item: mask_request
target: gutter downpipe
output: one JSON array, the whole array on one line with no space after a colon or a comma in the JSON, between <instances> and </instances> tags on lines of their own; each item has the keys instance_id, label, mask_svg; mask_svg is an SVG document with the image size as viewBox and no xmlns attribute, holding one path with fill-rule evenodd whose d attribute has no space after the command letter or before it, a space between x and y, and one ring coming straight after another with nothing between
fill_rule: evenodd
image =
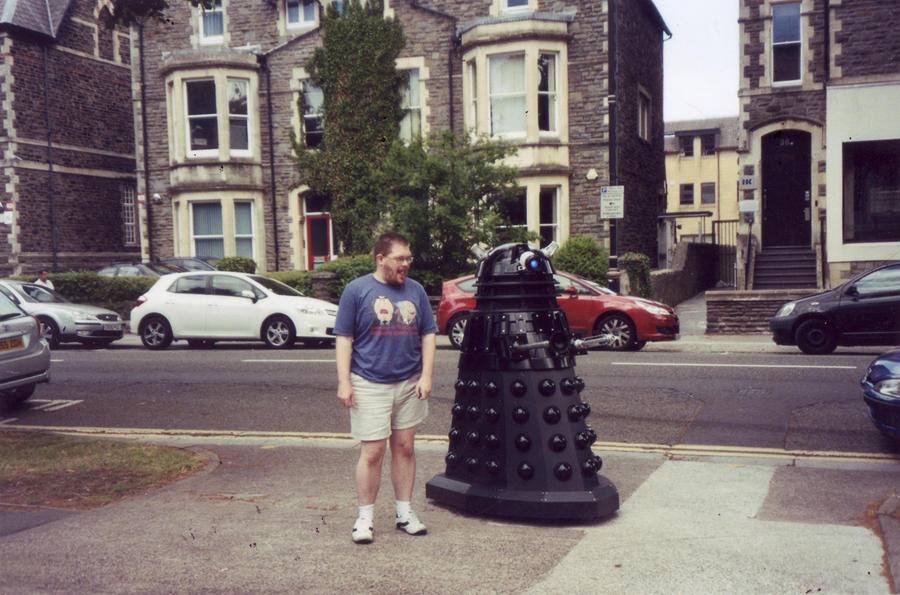
<instances>
[{"instance_id":1,"label":"gutter downpipe","mask_svg":"<svg viewBox=\"0 0 900 595\"><path fill-rule=\"evenodd\" d=\"M270 188L272 203L272 221L275 263L275 271L280 270L279 266L280 258L278 227L275 166L274 153L274 137L271 83L271 72L268 67L267 59L267 55L259 54L258 60L266 76L266 92L268 123L269 147Z\"/></svg>"},{"instance_id":2,"label":"gutter downpipe","mask_svg":"<svg viewBox=\"0 0 900 595\"><path fill-rule=\"evenodd\" d=\"M612 63L610 69L608 102L609 106L609 182L610 186L618 185L617 99L618 56L617 51L617 13L616 0L609 0L609 49L610 59ZM611 240L610 253L616 258L616 268L618 268L618 226L615 220L609 219ZM615 227L615 234L611 233Z\"/></svg>"},{"instance_id":3,"label":"gutter downpipe","mask_svg":"<svg viewBox=\"0 0 900 595\"><path fill-rule=\"evenodd\" d=\"M49 102L47 55L47 45L42 45L43 71L45 120L47 139L48 185L49 213L51 232L52 271L57 273L58 267L58 244L55 211L55 193L53 183L54 172L53 167L52 129Z\"/></svg>"},{"instance_id":4,"label":"gutter downpipe","mask_svg":"<svg viewBox=\"0 0 900 595\"><path fill-rule=\"evenodd\" d=\"M144 23L142 19L137 22L139 37L140 68L141 78L140 87L141 99L143 159L145 191L144 195L146 211L148 260L153 261L152 224L152 202L150 199L150 178L147 119L146 80L145 65L144 42Z\"/></svg>"}]
</instances>

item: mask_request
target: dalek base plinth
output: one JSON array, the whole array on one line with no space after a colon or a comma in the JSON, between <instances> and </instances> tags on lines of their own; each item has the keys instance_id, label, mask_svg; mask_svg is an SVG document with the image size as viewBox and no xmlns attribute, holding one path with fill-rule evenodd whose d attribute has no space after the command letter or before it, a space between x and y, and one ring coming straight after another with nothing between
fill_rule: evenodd
<instances>
[{"instance_id":1,"label":"dalek base plinth","mask_svg":"<svg viewBox=\"0 0 900 595\"><path fill-rule=\"evenodd\" d=\"M426 483L426 496L439 504L480 515L525 519L552 520L597 520L615 513L619 507L619 495L615 486L603 476L596 476L600 483L592 489L579 491L556 491L512 490L485 486L452 479L440 473Z\"/></svg>"}]
</instances>

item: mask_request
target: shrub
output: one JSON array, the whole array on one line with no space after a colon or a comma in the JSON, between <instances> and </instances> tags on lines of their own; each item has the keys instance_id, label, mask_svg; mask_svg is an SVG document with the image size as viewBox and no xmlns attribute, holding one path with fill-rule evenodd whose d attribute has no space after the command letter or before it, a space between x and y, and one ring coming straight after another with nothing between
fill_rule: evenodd
<instances>
[{"instance_id":1,"label":"shrub","mask_svg":"<svg viewBox=\"0 0 900 595\"><path fill-rule=\"evenodd\" d=\"M649 257L641 253L627 252L618 259L619 267L624 269L628 276L631 295L647 298L650 298L652 294L652 280L650 262Z\"/></svg>"},{"instance_id":2,"label":"shrub","mask_svg":"<svg viewBox=\"0 0 900 595\"><path fill-rule=\"evenodd\" d=\"M306 295L312 295L312 285L308 271L294 270L288 271L276 271L264 273L264 276L282 282Z\"/></svg>"},{"instance_id":3,"label":"shrub","mask_svg":"<svg viewBox=\"0 0 900 595\"><path fill-rule=\"evenodd\" d=\"M250 274L254 274L256 272L257 266L254 260L250 258L233 256L220 259L216 262L216 269L222 271L238 272Z\"/></svg>"},{"instance_id":4,"label":"shrub","mask_svg":"<svg viewBox=\"0 0 900 595\"><path fill-rule=\"evenodd\" d=\"M572 273L606 286L608 282L607 278L609 267L609 255L606 249L593 237L584 235L578 235L570 237L554 255L552 260L555 268L567 272Z\"/></svg>"},{"instance_id":5,"label":"shrub","mask_svg":"<svg viewBox=\"0 0 900 595\"><path fill-rule=\"evenodd\" d=\"M315 271L330 271L337 274L337 279L331 282L327 286L327 290L335 299L339 298L347 284L354 279L360 276L373 272L375 268L374 260L371 254L341 257L318 266Z\"/></svg>"}]
</instances>

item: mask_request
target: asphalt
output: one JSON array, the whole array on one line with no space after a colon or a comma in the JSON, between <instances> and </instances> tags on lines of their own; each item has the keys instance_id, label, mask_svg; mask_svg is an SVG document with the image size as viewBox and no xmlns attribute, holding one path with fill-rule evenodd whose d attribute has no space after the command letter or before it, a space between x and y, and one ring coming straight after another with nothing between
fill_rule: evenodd
<instances>
[{"instance_id":1,"label":"asphalt","mask_svg":"<svg viewBox=\"0 0 900 595\"><path fill-rule=\"evenodd\" d=\"M0 505L0 593L362 593L798 593L894 593L894 577L900 573L900 459L824 459L797 453L702 449L615 448L601 442L595 450L604 460L603 474L618 488L622 505L617 513L599 521L558 523L488 518L447 508L425 497L424 483L444 470L445 443L425 438L418 445L418 483L412 504L429 528L428 535L412 537L393 529L390 480L386 472L376 510L375 543L365 546L352 545L349 537L356 510L352 474L358 446L346 436L192 435L131 434L107 435L113 439L159 442L196 450L209 460L201 472L165 487L87 512ZM773 344L768 336L706 336L703 295L678 306L683 334L676 343L648 344L644 349L707 352L797 352Z\"/></svg>"}]
</instances>

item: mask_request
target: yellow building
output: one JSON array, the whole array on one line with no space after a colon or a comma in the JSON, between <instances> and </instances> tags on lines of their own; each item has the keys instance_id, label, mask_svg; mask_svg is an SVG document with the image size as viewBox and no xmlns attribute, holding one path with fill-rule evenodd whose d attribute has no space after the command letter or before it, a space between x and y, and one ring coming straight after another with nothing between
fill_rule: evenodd
<instances>
[{"instance_id":1,"label":"yellow building","mask_svg":"<svg viewBox=\"0 0 900 595\"><path fill-rule=\"evenodd\" d=\"M738 215L738 190L737 117L665 123L666 185L667 202L664 220L665 239L660 244L666 246L669 261L677 242L702 242L735 245Z\"/></svg>"}]
</instances>

